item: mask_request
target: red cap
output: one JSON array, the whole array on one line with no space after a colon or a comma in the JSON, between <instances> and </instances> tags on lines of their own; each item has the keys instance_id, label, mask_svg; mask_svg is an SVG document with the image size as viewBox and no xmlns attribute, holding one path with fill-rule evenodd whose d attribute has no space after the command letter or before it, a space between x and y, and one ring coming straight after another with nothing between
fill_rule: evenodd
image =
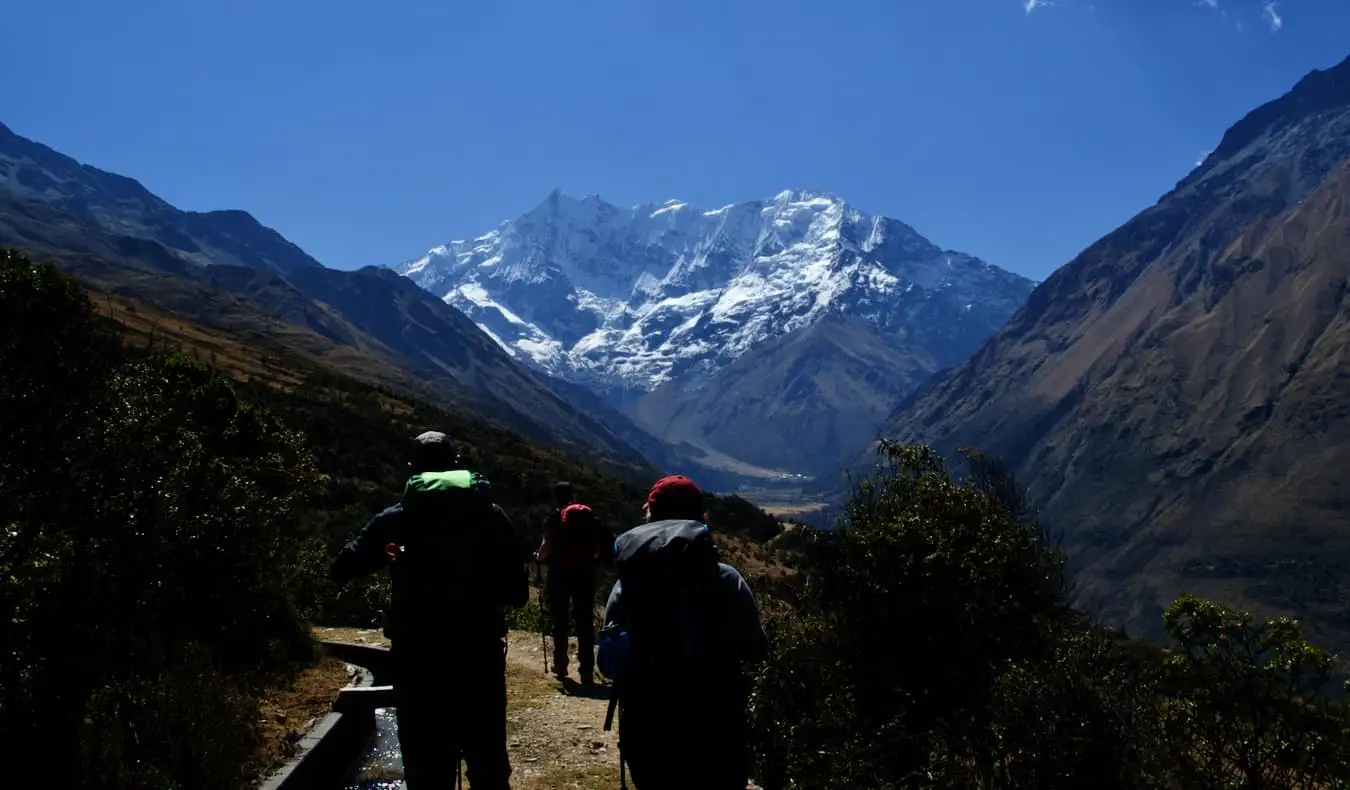
<instances>
[{"instance_id":1,"label":"red cap","mask_svg":"<svg viewBox=\"0 0 1350 790\"><path fill-rule=\"evenodd\" d=\"M659 520L679 518L701 520L705 513L705 502L703 493L690 477L682 475L672 475L661 478L651 488L646 503L646 507L653 520Z\"/></svg>"}]
</instances>

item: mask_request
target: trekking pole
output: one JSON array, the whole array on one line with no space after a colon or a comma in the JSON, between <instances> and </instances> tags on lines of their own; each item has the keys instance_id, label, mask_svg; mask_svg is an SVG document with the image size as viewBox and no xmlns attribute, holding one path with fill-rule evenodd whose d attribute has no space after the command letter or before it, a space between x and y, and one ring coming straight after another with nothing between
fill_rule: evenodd
<instances>
[{"instance_id":1,"label":"trekking pole","mask_svg":"<svg viewBox=\"0 0 1350 790\"><path fill-rule=\"evenodd\" d=\"M535 581L539 591L538 595L541 644L541 650L543 654L545 676L549 673L547 635L547 620L544 607L545 597L541 571L541 564L535 559Z\"/></svg>"},{"instance_id":2,"label":"trekking pole","mask_svg":"<svg viewBox=\"0 0 1350 790\"><path fill-rule=\"evenodd\" d=\"M619 699L619 684L617 679L612 681L610 698L608 704L603 730L608 733L612 728ZM626 775L626 767L622 751L622 729L621 726L617 745L620 767L620 790L627 790Z\"/></svg>"}]
</instances>

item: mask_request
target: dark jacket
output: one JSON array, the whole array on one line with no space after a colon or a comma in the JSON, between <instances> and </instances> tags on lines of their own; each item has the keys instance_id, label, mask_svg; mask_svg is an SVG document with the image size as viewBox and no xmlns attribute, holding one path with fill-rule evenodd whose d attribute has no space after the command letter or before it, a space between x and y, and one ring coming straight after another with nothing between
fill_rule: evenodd
<instances>
[{"instance_id":1,"label":"dark jacket","mask_svg":"<svg viewBox=\"0 0 1350 790\"><path fill-rule=\"evenodd\" d=\"M750 767L744 717L748 690L746 668L767 656L768 642L751 588L735 567L719 562L707 526L699 522L670 520L641 525L619 536L614 547L619 578L611 591L604 616L605 630L628 635L610 644L626 644L616 684L621 712L621 734L634 775L684 777L686 773L705 774L715 766L720 778L703 775L689 781L711 782L708 787L743 786ZM696 732L699 746L695 751L672 748L672 743L683 742ZM611 663L602 637L602 666ZM640 649L645 637L647 650Z\"/></svg>"},{"instance_id":2,"label":"dark jacket","mask_svg":"<svg viewBox=\"0 0 1350 790\"><path fill-rule=\"evenodd\" d=\"M768 653L768 640L760 620L756 599L752 590L741 574L732 566L715 561L715 593L721 604L715 607L722 619L717 628L724 656L733 663L744 665L762 661ZM671 552L669 548L707 531L707 526L697 522L672 520L643 524L621 535L616 542L615 552L621 567L639 557ZM624 594L622 578L625 574L621 569L620 580L615 582L608 599L604 616L604 626L629 627L632 604ZM656 568L638 566L628 572L636 574L650 573L661 574ZM664 587L664 579L656 582Z\"/></svg>"},{"instance_id":3,"label":"dark jacket","mask_svg":"<svg viewBox=\"0 0 1350 790\"><path fill-rule=\"evenodd\" d=\"M393 589L386 634L393 640L444 640L447 632L463 639L498 639L505 634L505 608L523 606L528 600L528 578L524 554L507 513L493 502L487 481L471 471L457 470L416 474L408 480L403 500L376 515L340 552L330 571L334 581L344 582L389 566Z\"/></svg>"}]
</instances>

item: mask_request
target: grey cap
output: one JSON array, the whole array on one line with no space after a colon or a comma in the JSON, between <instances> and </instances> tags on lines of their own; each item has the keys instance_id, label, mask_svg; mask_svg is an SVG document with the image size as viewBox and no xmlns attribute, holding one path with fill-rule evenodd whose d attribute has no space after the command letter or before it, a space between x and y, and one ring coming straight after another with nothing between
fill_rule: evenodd
<instances>
[{"instance_id":1,"label":"grey cap","mask_svg":"<svg viewBox=\"0 0 1350 790\"><path fill-rule=\"evenodd\" d=\"M414 438L414 458L417 465L426 468L430 471L444 471L444 469L431 469L431 467L453 465L456 459L455 447L449 436L445 433L438 431L425 431Z\"/></svg>"}]
</instances>

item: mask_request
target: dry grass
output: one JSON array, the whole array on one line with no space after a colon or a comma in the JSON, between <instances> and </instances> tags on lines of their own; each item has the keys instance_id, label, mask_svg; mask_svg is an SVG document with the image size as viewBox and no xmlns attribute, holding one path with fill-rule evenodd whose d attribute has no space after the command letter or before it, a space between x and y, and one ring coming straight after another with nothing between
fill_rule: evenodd
<instances>
[{"instance_id":1,"label":"dry grass","mask_svg":"<svg viewBox=\"0 0 1350 790\"><path fill-rule=\"evenodd\" d=\"M365 629L346 627L330 627L316 626L312 629L316 639L337 641L383 647L388 647L391 643L383 634L380 629ZM447 633L447 641L453 635Z\"/></svg>"},{"instance_id":2,"label":"dry grass","mask_svg":"<svg viewBox=\"0 0 1350 790\"><path fill-rule=\"evenodd\" d=\"M247 315L237 320L238 326L215 326L153 306L144 301L123 295L103 292L90 294L100 312L122 326L131 342L138 345L152 344L198 357L231 378L242 381L256 381L287 391L295 390L309 373L321 371L346 375L365 383L416 392L422 390L407 373L364 351L335 343L303 328L282 321L261 322L262 317ZM396 400L381 397L385 406L396 415L409 412L408 406Z\"/></svg>"},{"instance_id":3,"label":"dry grass","mask_svg":"<svg viewBox=\"0 0 1350 790\"><path fill-rule=\"evenodd\" d=\"M243 343L229 332L214 329L123 296L105 295L94 296L100 310L122 326L133 343L139 345L151 343L199 356L233 378L241 380L259 380L287 389L297 386L300 380L294 367L278 365L258 346Z\"/></svg>"},{"instance_id":4,"label":"dry grass","mask_svg":"<svg viewBox=\"0 0 1350 790\"><path fill-rule=\"evenodd\" d=\"M348 684L349 676L345 663L326 655L316 665L300 671L283 686L267 690L260 702L259 709L262 740L259 749L259 761L267 773L275 771L294 755L299 741L307 731L329 712L341 688Z\"/></svg>"},{"instance_id":5,"label":"dry grass","mask_svg":"<svg viewBox=\"0 0 1350 790\"><path fill-rule=\"evenodd\" d=\"M735 567L746 577L763 576L782 577L791 575L796 571L781 561L772 547L755 542L743 536L734 534L717 534L716 540L722 561Z\"/></svg>"}]
</instances>

